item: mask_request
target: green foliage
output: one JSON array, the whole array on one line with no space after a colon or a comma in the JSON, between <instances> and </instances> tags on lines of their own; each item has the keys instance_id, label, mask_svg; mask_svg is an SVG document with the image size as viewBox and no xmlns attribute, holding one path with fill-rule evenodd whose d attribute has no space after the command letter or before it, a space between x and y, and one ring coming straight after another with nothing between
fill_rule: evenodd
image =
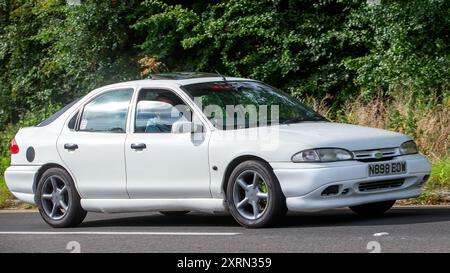
<instances>
[{"instance_id":1,"label":"green foliage","mask_svg":"<svg viewBox=\"0 0 450 273\"><path fill-rule=\"evenodd\" d=\"M138 73L136 64L132 61L137 53L133 42L134 35L129 28L131 18L129 14L136 4L125 4L120 1L84 1L82 6L68 6L64 0L46 0L42 1L30 0L0 0L0 83L0 129L4 128L6 124L18 122L19 116L29 110L41 109L50 104L64 104L94 88L105 84L132 78Z\"/></svg>"},{"instance_id":2,"label":"green foliage","mask_svg":"<svg viewBox=\"0 0 450 273\"><path fill-rule=\"evenodd\" d=\"M407 92L414 92L428 95L437 90L442 96L442 90L448 90L450 86L450 37L448 31L450 27L450 1L444 0L403 0L401 1L384 1L379 5L365 5L352 14L347 24L347 28L344 34L357 47L366 49L366 54L353 58L348 58L343 62L346 68L355 74L354 83L373 94L380 88L388 92L400 89L411 89Z\"/></svg>"},{"instance_id":3,"label":"green foliage","mask_svg":"<svg viewBox=\"0 0 450 273\"><path fill-rule=\"evenodd\" d=\"M337 94L339 90L345 92L352 87L348 72L344 70L341 64L342 56L352 56L359 52L338 34L344 29L346 20L353 9L362 5L360 1L279 1L267 0L255 2L250 0L231 0L209 5L205 9L196 10L178 5L174 6L162 3L162 1L146 1L146 5L153 14L139 19L134 27L147 32L146 41L139 46L147 53L157 56L171 67L180 70L197 70L212 71L216 70L229 75L250 77L262 80L295 93L306 93L321 96L327 93Z\"/></svg>"},{"instance_id":4,"label":"green foliage","mask_svg":"<svg viewBox=\"0 0 450 273\"><path fill-rule=\"evenodd\" d=\"M55 82L60 95L72 97L78 96L101 85L133 78L137 73L137 68L131 61L136 55L136 51L133 46L133 36L128 27L129 21L128 14L134 6L119 1L85 1L79 6L65 6L56 8L57 16L49 16L45 13L43 17L50 19L34 38L42 44L48 45L47 49L48 55L42 61L42 66L45 74Z\"/></svg>"},{"instance_id":5,"label":"green foliage","mask_svg":"<svg viewBox=\"0 0 450 273\"><path fill-rule=\"evenodd\" d=\"M368 5L366 1L348 0L264 0L256 2L252 0L208 1L155 0L135 1L100 1L86 0L79 6L68 6L65 0L0 0L0 130L10 123L17 123L20 115L28 111L40 110L49 104L64 104L97 87L113 82L139 78L139 59L149 56L154 57L168 70L213 71L217 70L224 74L256 78L283 89L298 97L312 96L320 98L328 94L334 99L329 101L335 109L364 89L369 97L380 90L390 96L394 89L424 97L434 92L439 99L448 99L450 86L450 38L448 34L450 27L450 2L445 0L382 1L380 5Z\"/></svg>"},{"instance_id":6,"label":"green foliage","mask_svg":"<svg viewBox=\"0 0 450 273\"><path fill-rule=\"evenodd\" d=\"M427 189L429 190L445 188L449 190L450 188L450 157L448 157L437 161L432 164L432 169L430 179L427 183Z\"/></svg>"},{"instance_id":7,"label":"green foliage","mask_svg":"<svg viewBox=\"0 0 450 273\"><path fill-rule=\"evenodd\" d=\"M5 201L11 198L12 196L10 192L9 192L7 188L4 180L2 176L0 176L0 208L2 208Z\"/></svg>"},{"instance_id":8,"label":"green foliage","mask_svg":"<svg viewBox=\"0 0 450 273\"><path fill-rule=\"evenodd\" d=\"M137 20L130 28L144 35L144 40L138 44L138 48L145 54L154 56L158 59L163 61L166 66L173 69L190 70L188 71L196 70L194 63L196 58L194 51L188 52L184 51L180 41L185 37L200 20L199 16L192 10L187 8L183 8L181 4L175 5L167 4L161 1L150 0L142 2L142 8L144 11Z\"/></svg>"},{"instance_id":9,"label":"green foliage","mask_svg":"<svg viewBox=\"0 0 450 273\"><path fill-rule=\"evenodd\" d=\"M414 138L416 137L417 123L414 112L415 110L412 105L409 105L408 110L407 108L406 116L401 115L401 114L398 109L394 109L393 111L389 111L387 112L389 120L388 127L388 129L395 131L400 131Z\"/></svg>"}]
</instances>

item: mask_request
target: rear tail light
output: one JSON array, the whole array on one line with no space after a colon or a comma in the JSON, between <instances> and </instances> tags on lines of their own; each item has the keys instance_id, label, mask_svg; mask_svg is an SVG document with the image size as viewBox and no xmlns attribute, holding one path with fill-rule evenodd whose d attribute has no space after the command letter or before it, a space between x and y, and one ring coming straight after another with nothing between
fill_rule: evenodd
<instances>
[{"instance_id":1,"label":"rear tail light","mask_svg":"<svg viewBox=\"0 0 450 273\"><path fill-rule=\"evenodd\" d=\"M19 147L15 139L14 138L11 142L10 150L11 154L15 154L19 153Z\"/></svg>"}]
</instances>

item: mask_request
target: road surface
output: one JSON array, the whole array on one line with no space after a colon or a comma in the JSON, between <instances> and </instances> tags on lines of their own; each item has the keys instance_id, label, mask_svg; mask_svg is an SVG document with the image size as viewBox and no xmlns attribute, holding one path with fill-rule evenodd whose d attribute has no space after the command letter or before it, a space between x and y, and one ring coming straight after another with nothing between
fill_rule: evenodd
<instances>
[{"instance_id":1,"label":"road surface","mask_svg":"<svg viewBox=\"0 0 450 273\"><path fill-rule=\"evenodd\" d=\"M170 217L155 213L109 214L89 213L82 225L76 228L64 229L52 229L44 223L37 212L10 212L0 211L0 252L69 252L73 251L92 252L229 252L369 252L450 252L450 207L396 207L381 217L375 218L361 218L346 209L333 210L314 214L289 214L277 227L266 229L246 229L241 227L229 216L217 216L192 213L179 217Z\"/></svg>"}]
</instances>

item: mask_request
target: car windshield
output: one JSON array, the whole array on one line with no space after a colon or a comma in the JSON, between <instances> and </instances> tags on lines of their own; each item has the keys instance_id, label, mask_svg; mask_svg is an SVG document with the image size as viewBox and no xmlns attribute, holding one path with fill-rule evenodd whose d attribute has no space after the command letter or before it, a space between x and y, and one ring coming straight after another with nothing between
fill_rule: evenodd
<instances>
[{"instance_id":1,"label":"car windshield","mask_svg":"<svg viewBox=\"0 0 450 273\"><path fill-rule=\"evenodd\" d=\"M246 128L275 124L285 124L305 122L309 122L326 121L326 119L299 101L276 89L260 82L250 81L223 81L194 84L181 87L202 109L206 116L216 128L224 130Z\"/></svg>"}]
</instances>

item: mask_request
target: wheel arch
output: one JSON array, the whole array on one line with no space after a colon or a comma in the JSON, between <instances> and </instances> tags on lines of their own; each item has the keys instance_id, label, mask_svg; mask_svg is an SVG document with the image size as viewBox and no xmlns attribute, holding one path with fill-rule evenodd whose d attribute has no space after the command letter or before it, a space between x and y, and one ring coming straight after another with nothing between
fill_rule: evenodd
<instances>
[{"instance_id":1,"label":"wheel arch","mask_svg":"<svg viewBox=\"0 0 450 273\"><path fill-rule=\"evenodd\" d=\"M37 188L39 181L44 173L49 169L54 168L59 168L65 170L71 176L72 176L68 170L66 168L59 164L55 163L47 163L43 165L42 165L37 172L34 178L33 187L32 189L34 194L36 194ZM71 178L75 181L73 178L73 177Z\"/></svg>"},{"instance_id":2,"label":"wheel arch","mask_svg":"<svg viewBox=\"0 0 450 273\"><path fill-rule=\"evenodd\" d=\"M226 195L228 183L229 178L232 172L237 166L243 162L251 160L254 160L259 161L265 163L272 169L270 165L267 161L260 157L253 155L240 155L232 160L226 167L222 181L221 189L223 193L225 201L226 199Z\"/></svg>"}]
</instances>

